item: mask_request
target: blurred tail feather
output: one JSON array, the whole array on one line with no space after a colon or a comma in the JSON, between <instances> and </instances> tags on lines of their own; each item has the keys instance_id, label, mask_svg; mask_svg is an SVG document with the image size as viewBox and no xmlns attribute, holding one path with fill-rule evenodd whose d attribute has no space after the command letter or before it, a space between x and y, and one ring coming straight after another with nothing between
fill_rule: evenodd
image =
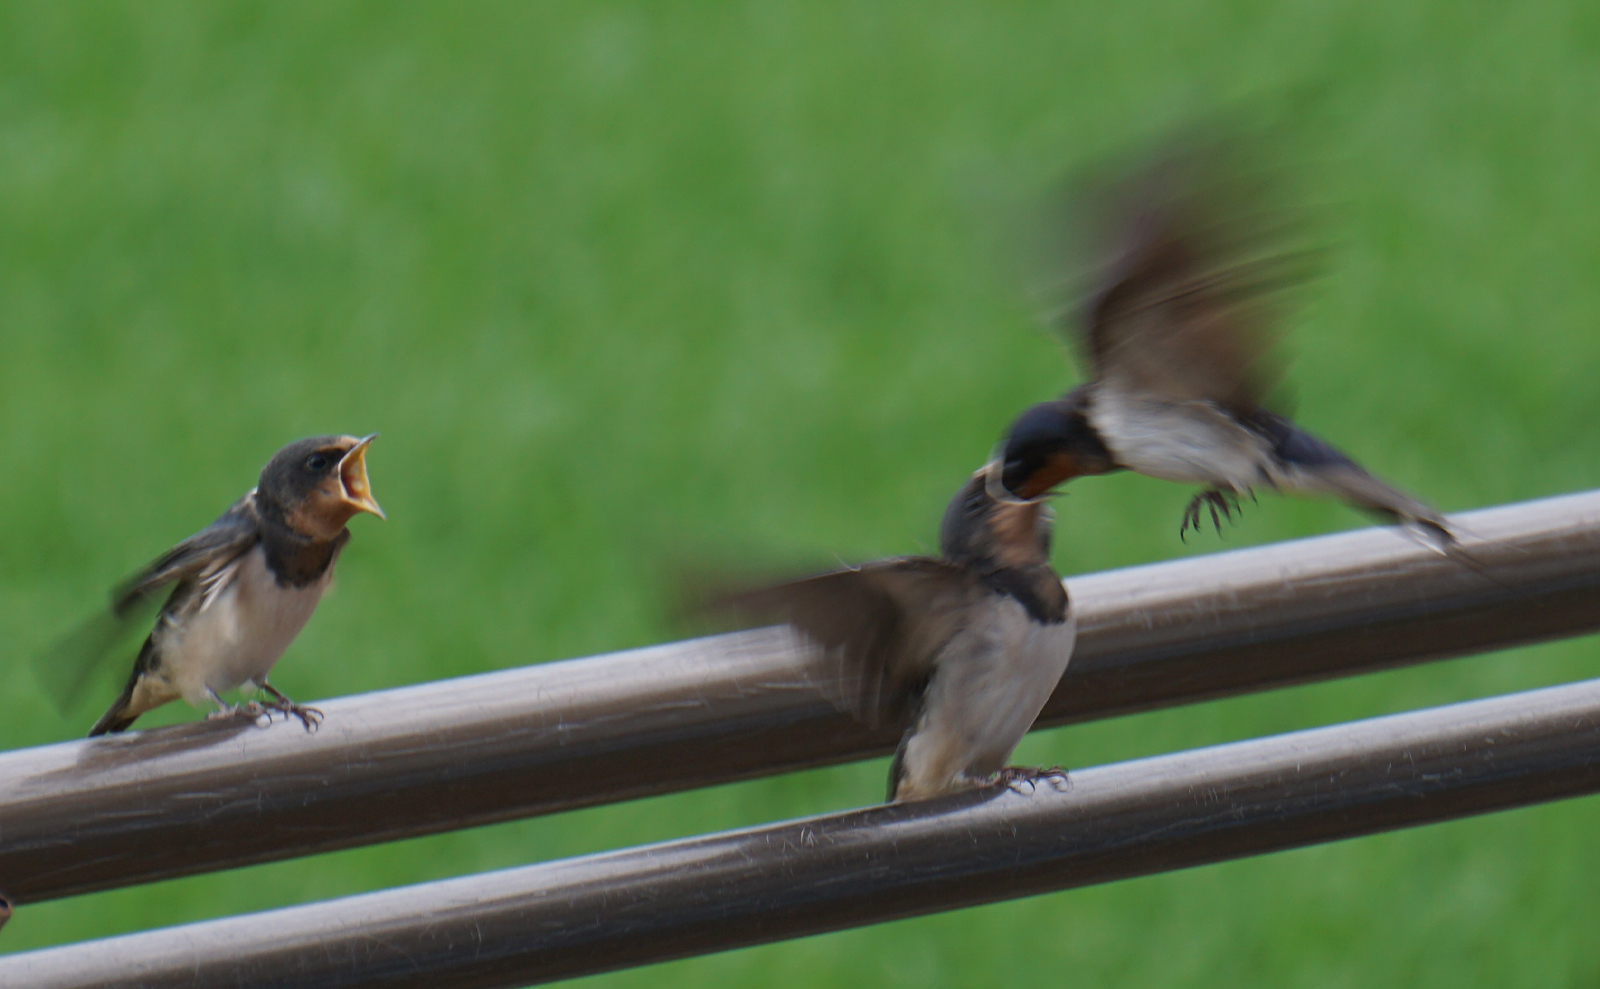
<instances>
[{"instance_id":1,"label":"blurred tail feather","mask_svg":"<svg viewBox=\"0 0 1600 989\"><path fill-rule=\"evenodd\" d=\"M1442 551L1449 551L1459 543L1446 518L1430 506L1379 479L1353 463L1346 463L1307 468L1300 471L1304 487L1318 489L1338 497L1356 507L1388 522L1402 524Z\"/></svg>"},{"instance_id":2,"label":"blurred tail feather","mask_svg":"<svg viewBox=\"0 0 1600 989\"><path fill-rule=\"evenodd\" d=\"M133 696L134 684L131 680L128 686L119 697L88 732L88 738L110 733L118 733L124 731L134 723L138 715L127 713Z\"/></svg>"}]
</instances>

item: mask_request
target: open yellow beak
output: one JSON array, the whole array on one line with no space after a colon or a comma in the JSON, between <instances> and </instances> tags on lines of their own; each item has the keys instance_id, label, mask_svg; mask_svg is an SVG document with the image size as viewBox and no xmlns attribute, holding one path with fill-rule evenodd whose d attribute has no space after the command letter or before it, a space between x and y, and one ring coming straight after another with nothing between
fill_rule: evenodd
<instances>
[{"instance_id":1,"label":"open yellow beak","mask_svg":"<svg viewBox=\"0 0 1600 989\"><path fill-rule=\"evenodd\" d=\"M375 433L360 439L355 446L344 455L339 464L339 473L345 501L357 510L371 513L382 519L386 519L384 512L372 496L365 461L366 448L379 435Z\"/></svg>"}]
</instances>

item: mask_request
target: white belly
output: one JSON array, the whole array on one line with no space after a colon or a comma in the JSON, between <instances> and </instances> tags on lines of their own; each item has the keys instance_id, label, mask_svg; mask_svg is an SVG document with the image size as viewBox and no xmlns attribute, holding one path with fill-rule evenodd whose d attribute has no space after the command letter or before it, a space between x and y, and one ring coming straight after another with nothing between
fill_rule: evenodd
<instances>
[{"instance_id":1,"label":"white belly","mask_svg":"<svg viewBox=\"0 0 1600 989\"><path fill-rule=\"evenodd\" d=\"M997 598L984 616L952 640L940 656L917 730L907 745L904 762L906 783L902 796L922 796L986 778L1004 766L1013 748L1028 732L1066 669L1075 643L1076 617L1070 613L1064 623L1046 626L1034 621L1014 598Z\"/></svg>"},{"instance_id":2,"label":"white belly","mask_svg":"<svg viewBox=\"0 0 1600 989\"><path fill-rule=\"evenodd\" d=\"M1106 443L1118 463L1137 472L1160 479L1245 493L1259 484L1270 483L1261 470L1271 459L1267 439L1240 425L1208 401L1171 402L1133 397L1116 388L1097 388L1089 413L1091 423Z\"/></svg>"},{"instance_id":3,"label":"white belly","mask_svg":"<svg viewBox=\"0 0 1600 989\"><path fill-rule=\"evenodd\" d=\"M202 607L178 625L167 624L157 635L163 673L191 705L206 706L208 690L219 693L250 683L259 685L306 623L332 579L332 565L319 581L302 588L279 586L267 566L259 546L242 556L230 581Z\"/></svg>"}]
</instances>

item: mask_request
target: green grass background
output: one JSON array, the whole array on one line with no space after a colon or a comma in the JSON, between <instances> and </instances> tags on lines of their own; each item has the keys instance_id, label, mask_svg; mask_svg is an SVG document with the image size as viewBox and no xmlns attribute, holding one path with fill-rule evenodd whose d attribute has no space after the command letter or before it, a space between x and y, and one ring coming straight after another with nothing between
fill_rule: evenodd
<instances>
[{"instance_id":1,"label":"green grass background","mask_svg":"<svg viewBox=\"0 0 1600 989\"><path fill-rule=\"evenodd\" d=\"M797 3L13 3L0 8L0 619L11 672L0 695L0 745L22 747L78 736L116 689L108 678L74 718L59 718L31 677L26 657L101 602L108 584L216 516L283 442L312 432L381 430L370 472L391 522L357 519L338 587L277 670L274 682L305 700L646 644L669 636L659 562L696 546L796 560L869 558L931 547L942 505L1018 410L1075 380L1004 260L1005 216L1062 171L1222 105L1280 121L1328 218L1333 261L1293 328L1300 420L1450 511L1600 485L1600 113L1600 7L1582 2L1484 6L1437 2ZM608 986L1022 985L1565 986L1600 982L1597 804L1584 800L599 977ZM23 908L0 936L0 951L14 951L858 805L878 798L880 761ZM1082 766L1586 677L1599 668L1592 639L1041 733L1019 748L1018 759ZM1078 573L1362 524L1342 507L1264 498L1225 539L1176 540L1185 489L1125 475L1078 484L1060 505L1058 567ZM176 704L148 724L199 716Z\"/></svg>"}]
</instances>

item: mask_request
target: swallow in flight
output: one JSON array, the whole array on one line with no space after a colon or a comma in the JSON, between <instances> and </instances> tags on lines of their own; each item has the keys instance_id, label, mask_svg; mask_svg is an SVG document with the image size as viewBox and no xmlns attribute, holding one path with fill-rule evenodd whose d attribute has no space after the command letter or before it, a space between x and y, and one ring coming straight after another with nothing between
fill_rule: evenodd
<instances>
[{"instance_id":1,"label":"swallow in flight","mask_svg":"<svg viewBox=\"0 0 1600 989\"><path fill-rule=\"evenodd\" d=\"M1089 282L1072 335L1093 376L1060 399L1024 411L1009 431L1001 450L1003 487L1018 498L1033 499L1070 478L1124 469L1202 488L1185 509L1179 535L1200 527L1201 513L1207 509L1216 528L1238 508L1238 498L1263 488L1337 498L1384 521L1403 524L1446 551L1457 543L1446 519L1433 508L1375 476L1338 449L1265 406L1280 376L1271 352L1271 295L1299 277L1305 257L1274 246L1272 220L1243 204L1241 176L1216 175L1219 156L1177 151L1088 197L1089 226L1099 234L1091 247Z\"/></svg>"}]
</instances>

